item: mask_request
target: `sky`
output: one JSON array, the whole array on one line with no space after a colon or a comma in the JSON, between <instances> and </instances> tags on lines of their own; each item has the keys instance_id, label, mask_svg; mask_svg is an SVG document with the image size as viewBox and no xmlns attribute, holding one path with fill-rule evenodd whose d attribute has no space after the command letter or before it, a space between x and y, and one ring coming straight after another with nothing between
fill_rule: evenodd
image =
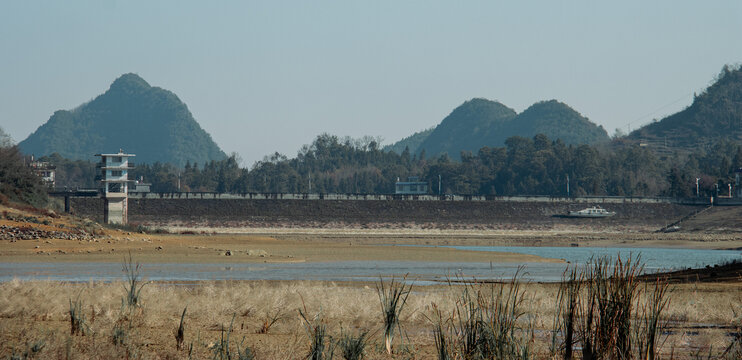
<instances>
[{"instance_id":1,"label":"sky","mask_svg":"<svg viewBox=\"0 0 742 360\"><path fill-rule=\"evenodd\" d=\"M301 147L323 133L352 137L379 136L388 144L437 124L462 102L478 97L496 100L520 112L538 101L554 99L564 102L613 134L616 128L628 131L684 108L711 83L724 65L742 63L742 1L435 1L348 1L139 1L135 0L45 1L8 0L0 2L0 126L18 143L46 122L55 110L75 108L104 92L120 74L135 72L152 85L173 91L186 104L195 118L226 153L237 152L246 167L277 151L293 158Z\"/></svg>"}]
</instances>

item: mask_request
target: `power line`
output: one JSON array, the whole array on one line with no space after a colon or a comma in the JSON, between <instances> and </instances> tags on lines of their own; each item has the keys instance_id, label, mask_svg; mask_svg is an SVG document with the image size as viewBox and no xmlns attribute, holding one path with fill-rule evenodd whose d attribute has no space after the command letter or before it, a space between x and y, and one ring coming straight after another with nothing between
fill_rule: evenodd
<instances>
[{"instance_id":1,"label":"power line","mask_svg":"<svg viewBox=\"0 0 742 360\"><path fill-rule=\"evenodd\" d=\"M629 134L630 132L630 125L634 124L663 110L677 103L686 99L689 95L693 94L692 92L683 95L679 98L656 109L644 115L639 117L634 120L624 124L619 128L627 127Z\"/></svg>"}]
</instances>

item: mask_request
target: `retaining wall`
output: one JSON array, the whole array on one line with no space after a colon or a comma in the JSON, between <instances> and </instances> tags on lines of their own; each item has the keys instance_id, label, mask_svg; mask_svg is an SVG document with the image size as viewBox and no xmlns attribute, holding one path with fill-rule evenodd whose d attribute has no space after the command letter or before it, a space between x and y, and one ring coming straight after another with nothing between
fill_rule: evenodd
<instances>
[{"instance_id":1,"label":"retaining wall","mask_svg":"<svg viewBox=\"0 0 742 360\"><path fill-rule=\"evenodd\" d=\"M379 224L432 224L436 226L516 228L548 228L561 225L582 226L606 226L616 228L629 228L633 227L660 228L698 209L699 207L660 201L611 201L613 198L585 199L576 201L536 199L530 197L514 200L431 201L387 200L368 201L342 200L253 199L245 198L171 198L129 197L129 223L164 225L176 223L218 226L300 226L323 227L332 224L347 224L373 227ZM98 219L103 215L103 200L99 198L71 198L72 211L76 214ZM600 205L609 210L617 213L614 217L599 219L574 219L560 217L569 211L581 209L592 205Z\"/></svg>"}]
</instances>

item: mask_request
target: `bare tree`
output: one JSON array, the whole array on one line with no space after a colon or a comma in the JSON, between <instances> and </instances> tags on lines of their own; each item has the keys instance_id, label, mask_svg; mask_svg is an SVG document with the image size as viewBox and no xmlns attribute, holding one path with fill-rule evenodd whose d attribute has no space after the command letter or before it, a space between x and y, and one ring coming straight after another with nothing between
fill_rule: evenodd
<instances>
[{"instance_id":1,"label":"bare tree","mask_svg":"<svg viewBox=\"0 0 742 360\"><path fill-rule=\"evenodd\" d=\"M2 127L0 127L0 148L6 148L10 147L14 145L14 141L10 135L6 133Z\"/></svg>"}]
</instances>

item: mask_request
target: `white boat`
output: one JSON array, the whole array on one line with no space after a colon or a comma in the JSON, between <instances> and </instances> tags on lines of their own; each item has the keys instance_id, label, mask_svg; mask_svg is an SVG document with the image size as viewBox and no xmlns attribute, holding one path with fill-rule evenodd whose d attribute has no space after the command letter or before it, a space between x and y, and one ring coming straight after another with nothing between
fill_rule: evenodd
<instances>
[{"instance_id":1,"label":"white boat","mask_svg":"<svg viewBox=\"0 0 742 360\"><path fill-rule=\"evenodd\" d=\"M597 218L610 217L615 215L617 213L608 211L598 206L591 207L576 211L570 211L568 214L569 217L592 218Z\"/></svg>"}]
</instances>

